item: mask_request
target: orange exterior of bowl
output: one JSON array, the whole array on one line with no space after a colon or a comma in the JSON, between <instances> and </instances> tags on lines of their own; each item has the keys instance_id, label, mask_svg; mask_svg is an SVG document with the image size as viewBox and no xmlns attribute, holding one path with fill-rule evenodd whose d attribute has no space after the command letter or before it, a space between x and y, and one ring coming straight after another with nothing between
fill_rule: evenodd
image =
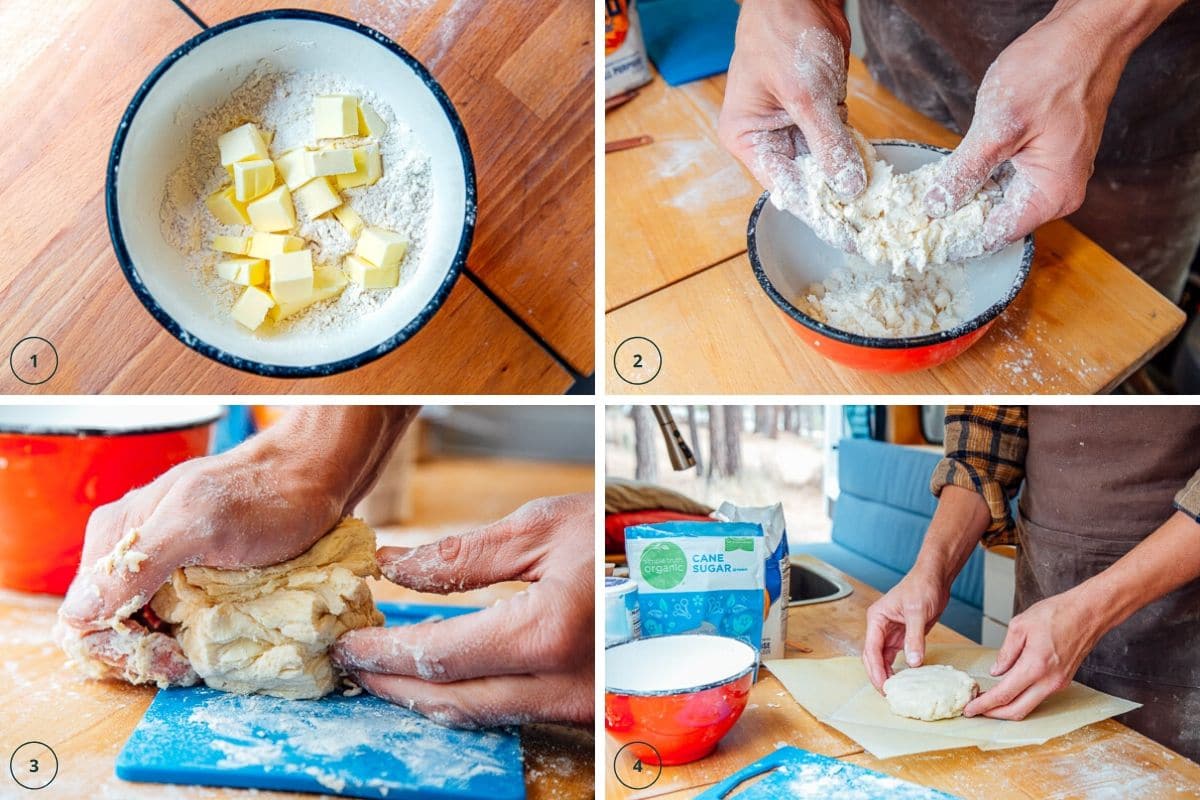
<instances>
[{"instance_id":1,"label":"orange exterior of bowl","mask_svg":"<svg viewBox=\"0 0 1200 800\"><path fill-rule=\"evenodd\" d=\"M79 564L87 520L96 507L117 500L133 488L145 485L176 464L207 453L213 425L206 423L191 428L146 434L98 435L35 435L0 432L0 586L27 592L65 594Z\"/></svg>"},{"instance_id":2,"label":"orange exterior of bowl","mask_svg":"<svg viewBox=\"0 0 1200 800\"><path fill-rule=\"evenodd\" d=\"M746 707L753 680L752 674L748 673L733 681L694 693L659 696L639 696L605 692L605 728L619 744L642 743L651 745L658 755L646 747L633 744L630 749L634 756L647 763L658 763L669 766L689 763L701 759L712 752L721 738L732 728Z\"/></svg>"},{"instance_id":3,"label":"orange exterior of bowl","mask_svg":"<svg viewBox=\"0 0 1200 800\"><path fill-rule=\"evenodd\" d=\"M805 326L788 316L788 321L802 340L817 353L832 361L863 371L898 373L928 369L946 362L958 356L981 338L995 321L990 321L979 328L956 338L930 345L908 348L880 348L851 344L828 337Z\"/></svg>"}]
</instances>

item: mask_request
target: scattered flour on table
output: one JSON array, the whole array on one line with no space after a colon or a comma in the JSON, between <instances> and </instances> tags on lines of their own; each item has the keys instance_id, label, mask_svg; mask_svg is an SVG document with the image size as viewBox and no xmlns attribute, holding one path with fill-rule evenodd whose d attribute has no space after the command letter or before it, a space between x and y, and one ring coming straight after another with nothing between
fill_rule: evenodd
<instances>
[{"instance_id":1,"label":"scattered flour on table","mask_svg":"<svg viewBox=\"0 0 1200 800\"><path fill-rule=\"evenodd\" d=\"M853 130L869 177L865 191L849 202L832 191L817 161L807 154L796 158L797 171L780 173L771 193L772 202L780 209L798 216L824 241L855 253L871 263L888 265L897 276L924 272L928 266L959 262L985 253L984 222L1001 197L1000 189L992 180L958 210L938 220L923 213L923 199L937 178L938 163L930 163L908 173L896 173L892 165L878 158L874 146Z\"/></svg>"},{"instance_id":2,"label":"scattered flour on table","mask_svg":"<svg viewBox=\"0 0 1200 800\"><path fill-rule=\"evenodd\" d=\"M845 265L832 273L822 283L812 284L802 301L811 315L837 329L865 336L896 338L915 336L951 329L962 323L970 306L965 267L961 264L952 264L908 277L895 277L886 265L870 263L860 258L848 256Z\"/></svg>"},{"instance_id":3,"label":"scattered flour on table","mask_svg":"<svg viewBox=\"0 0 1200 800\"><path fill-rule=\"evenodd\" d=\"M379 141L384 173L375 185L341 190L345 200L368 224L400 233L409 240L409 249L401 269L400 288L393 290L365 290L352 281L337 298L320 303L265 330L268 337L272 332L334 330L354 324L357 318L381 308L394 291L402 291L406 276L421 263L433 193L430 160L411 130L379 95L339 76L313 72L277 72L262 64L219 106L200 118L193 127L181 165L169 176L161 206L161 226L166 242L183 254L196 287L211 298L213 316L236 326L228 315L242 288L220 278L213 267L221 256L208 248L215 235L241 236L254 232L247 226L227 226L216 220L205 206L205 199L230 181L218 158L217 137L249 121L275 136L269 147L272 159L297 146L317 144L312 129L315 97L327 94L353 94L372 107L389 126ZM311 220L297 202L298 234L311 242L314 263L340 267L343 257L353 251L354 241L331 215ZM354 137L332 140L335 147L353 147L371 139Z\"/></svg>"}]
</instances>

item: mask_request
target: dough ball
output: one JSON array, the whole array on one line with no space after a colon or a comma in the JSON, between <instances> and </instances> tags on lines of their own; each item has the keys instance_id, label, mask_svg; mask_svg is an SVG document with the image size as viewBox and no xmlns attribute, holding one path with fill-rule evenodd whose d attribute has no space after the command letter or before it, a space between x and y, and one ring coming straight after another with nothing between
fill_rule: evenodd
<instances>
[{"instance_id":1,"label":"dough ball","mask_svg":"<svg viewBox=\"0 0 1200 800\"><path fill-rule=\"evenodd\" d=\"M963 709L979 692L978 684L970 675L947 665L928 665L899 671L882 685L892 714L927 721L951 718L961 716Z\"/></svg>"},{"instance_id":2,"label":"dough ball","mask_svg":"<svg viewBox=\"0 0 1200 800\"><path fill-rule=\"evenodd\" d=\"M318 698L333 691L338 683L327 650L347 630L382 625L385 618L375 607L366 577L380 574L375 558L375 532L361 521L349 517L300 556L275 566L232 570L203 567L180 568L151 600L151 609L169 624L196 673L211 687L241 694L258 693L293 699Z\"/></svg>"}]
</instances>

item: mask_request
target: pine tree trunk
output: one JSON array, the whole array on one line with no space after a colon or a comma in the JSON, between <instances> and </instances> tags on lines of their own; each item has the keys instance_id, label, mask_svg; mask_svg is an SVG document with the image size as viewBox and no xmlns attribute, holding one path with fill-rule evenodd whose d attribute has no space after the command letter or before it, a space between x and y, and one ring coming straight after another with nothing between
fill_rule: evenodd
<instances>
[{"instance_id":1,"label":"pine tree trunk","mask_svg":"<svg viewBox=\"0 0 1200 800\"><path fill-rule=\"evenodd\" d=\"M689 438L691 447L695 460L696 475L704 475L704 463L700 446L700 441L698 431L696 408L694 405L687 405L687 421L689 432Z\"/></svg>"},{"instance_id":2,"label":"pine tree trunk","mask_svg":"<svg viewBox=\"0 0 1200 800\"><path fill-rule=\"evenodd\" d=\"M725 414L725 459L726 475L733 476L740 472L741 460L741 435L743 426L742 417L742 406L727 406L724 408Z\"/></svg>"},{"instance_id":3,"label":"pine tree trunk","mask_svg":"<svg viewBox=\"0 0 1200 800\"><path fill-rule=\"evenodd\" d=\"M728 474L724 457L725 441L725 413L723 407L714 405L708 407L709 453L709 461L708 476L723 476Z\"/></svg>"},{"instance_id":4,"label":"pine tree trunk","mask_svg":"<svg viewBox=\"0 0 1200 800\"><path fill-rule=\"evenodd\" d=\"M656 426L651 409L647 406L641 405L636 405L631 407L631 417L634 423L635 452L636 460L635 478L640 481L653 482L657 477L657 469L655 445Z\"/></svg>"}]
</instances>

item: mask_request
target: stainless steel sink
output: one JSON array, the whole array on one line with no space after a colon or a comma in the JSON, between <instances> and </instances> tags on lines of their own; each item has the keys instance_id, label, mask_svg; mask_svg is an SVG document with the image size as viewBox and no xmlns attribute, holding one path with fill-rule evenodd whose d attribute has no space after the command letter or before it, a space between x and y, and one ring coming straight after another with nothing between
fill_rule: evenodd
<instances>
[{"instance_id":1,"label":"stainless steel sink","mask_svg":"<svg viewBox=\"0 0 1200 800\"><path fill-rule=\"evenodd\" d=\"M790 597L789 606L797 606L827 602L844 598L852 593L853 587L832 571L824 567L819 561L802 555L790 557Z\"/></svg>"}]
</instances>

